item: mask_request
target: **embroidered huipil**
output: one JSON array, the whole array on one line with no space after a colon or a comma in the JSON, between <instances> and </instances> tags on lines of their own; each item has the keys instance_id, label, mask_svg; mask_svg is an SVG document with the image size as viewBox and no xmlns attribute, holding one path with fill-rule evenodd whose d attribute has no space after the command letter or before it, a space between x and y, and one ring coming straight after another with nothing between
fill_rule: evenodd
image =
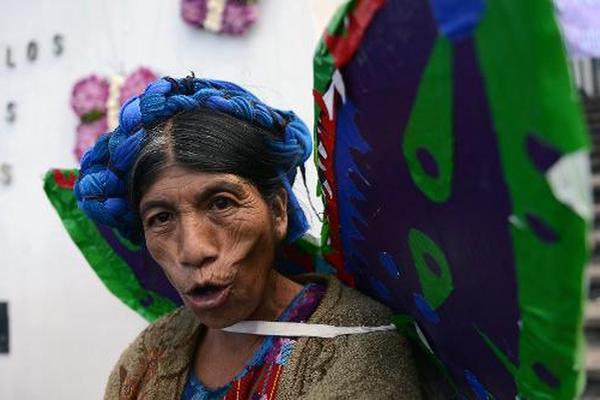
<instances>
[{"instance_id":1,"label":"embroidered huipil","mask_svg":"<svg viewBox=\"0 0 600 400\"><path fill-rule=\"evenodd\" d=\"M229 384L211 391L202 384L191 369L181 400L211 400L215 399L238 400L268 400L273 399L276 392L278 381L283 369L287 363L297 341L297 338L267 336L261 345L245 368ZM306 322L318 306L324 294L325 290L323 286L311 283L304 287L278 319L279 321L300 322Z\"/></svg>"}]
</instances>

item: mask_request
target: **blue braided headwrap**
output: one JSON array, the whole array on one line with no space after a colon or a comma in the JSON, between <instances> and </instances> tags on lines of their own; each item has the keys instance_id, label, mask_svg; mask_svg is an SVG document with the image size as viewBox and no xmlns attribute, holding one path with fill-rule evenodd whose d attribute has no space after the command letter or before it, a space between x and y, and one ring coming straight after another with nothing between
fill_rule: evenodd
<instances>
[{"instance_id":1,"label":"blue braided headwrap","mask_svg":"<svg viewBox=\"0 0 600 400\"><path fill-rule=\"evenodd\" d=\"M94 147L87 151L81 159L80 175L74 187L74 193L79 207L93 220L117 229L125 237L136 240L142 236L138 217L127 199L126 180L140 150L140 144L145 135L145 128L166 120L183 111L195 109L200 107L220 111L263 128L283 132L283 139L271 139L267 145L284 160L278 171L283 185L288 195L288 242L293 242L305 233L308 228L307 220L292 190L297 168L303 169L304 162L309 158L312 148L311 134L305 124L291 111L282 111L269 107L248 91L229 82L188 77L183 79L162 78L150 84L142 95L130 99L121 109L119 125L115 130L100 137Z\"/></svg>"}]
</instances>

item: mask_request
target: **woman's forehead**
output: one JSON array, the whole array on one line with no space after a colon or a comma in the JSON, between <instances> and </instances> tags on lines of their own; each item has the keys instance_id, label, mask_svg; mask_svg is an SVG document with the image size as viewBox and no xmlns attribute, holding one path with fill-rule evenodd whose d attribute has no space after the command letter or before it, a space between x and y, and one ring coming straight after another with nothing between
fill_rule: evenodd
<instances>
[{"instance_id":1,"label":"woman's forehead","mask_svg":"<svg viewBox=\"0 0 600 400\"><path fill-rule=\"evenodd\" d=\"M241 195L253 190L253 186L248 181L243 178L233 174L196 171L190 169L177 166L173 166L165 169L143 195L140 204L140 208L144 206L144 202L157 198L162 198L192 194L196 196L204 194L211 194L217 191L227 191Z\"/></svg>"}]
</instances>

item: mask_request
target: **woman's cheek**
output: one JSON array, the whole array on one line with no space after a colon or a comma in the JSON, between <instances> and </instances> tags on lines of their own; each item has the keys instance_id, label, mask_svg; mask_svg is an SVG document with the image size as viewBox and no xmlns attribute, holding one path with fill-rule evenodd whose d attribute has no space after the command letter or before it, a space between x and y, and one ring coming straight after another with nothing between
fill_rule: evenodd
<instances>
[{"instance_id":1,"label":"woman's cheek","mask_svg":"<svg viewBox=\"0 0 600 400\"><path fill-rule=\"evenodd\" d=\"M247 318L257 307L261 300L264 289L260 282L257 282L251 271L240 272L237 283L238 289L234 298L234 302L231 305L233 309L232 313L237 314L242 319Z\"/></svg>"},{"instance_id":2,"label":"woman's cheek","mask_svg":"<svg viewBox=\"0 0 600 400\"><path fill-rule=\"evenodd\" d=\"M227 254L231 264L238 268L237 272L240 286L240 297L244 297L244 302L251 308L255 307L261 300L267 283L273 259L273 244L269 232L269 226L263 216L250 212L235 220L227 234L229 244Z\"/></svg>"},{"instance_id":3,"label":"woman's cheek","mask_svg":"<svg viewBox=\"0 0 600 400\"><path fill-rule=\"evenodd\" d=\"M146 244L147 249L154 260L162 266L163 259L165 254L165 250L162 241L156 239L155 234L149 233L151 234L146 234L145 238Z\"/></svg>"},{"instance_id":4,"label":"woman's cheek","mask_svg":"<svg viewBox=\"0 0 600 400\"><path fill-rule=\"evenodd\" d=\"M172 284L177 288L174 281L175 276L173 276L175 263L172 253L167 245L164 240L162 240L153 235L146 237L146 246L148 251L152 257L159 265Z\"/></svg>"},{"instance_id":5,"label":"woman's cheek","mask_svg":"<svg viewBox=\"0 0 600 400\"><path fill-rule=\"evenodd\" d=\"M222 244L223 256L231 262L236 264L241 263L241 267L244 267L254 251L258 242L260 242L260 231L256 229L255 224L244 219L238 219L233 223L229 224L220 231L220 241Z\"/></svg>"}]
</instances>

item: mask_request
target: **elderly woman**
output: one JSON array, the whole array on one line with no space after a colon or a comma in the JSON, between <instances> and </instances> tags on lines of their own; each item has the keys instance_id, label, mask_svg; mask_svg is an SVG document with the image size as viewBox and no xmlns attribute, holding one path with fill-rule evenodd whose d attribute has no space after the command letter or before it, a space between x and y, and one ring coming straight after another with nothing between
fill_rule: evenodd
<instances>
[{"instance_id":1,"label":"elderly woman","mask_svg":"<svg viewBox=\"0 0 600 400\"><path fill-rule=\"evenodd\" d=\"M301 332L314 324L338 327L380 327L390 324L391 311L329 276L313 275L287 277L278 273L279 249L284 242L293 242L306 231L307 223L291 188L297 168L302 168L312 149L309 130L293 113L272 109L247 91L231 83L189 78L177 80L166 77L150 85L144 94L129 101L121 111L120 127L99 139L98 143L84 155L75 192L80 207L93 219L116 228L126 237L143 242L186 304L145 329L122 355L109 378L105 399L311 399L334 398L363 399L420 399L414 366L406 340L397 331L374 328L372 333L351 333L331 338ZM292 322L285 329L256 335L239 328L241 321Z\"/></svg>"}]
</instances>

